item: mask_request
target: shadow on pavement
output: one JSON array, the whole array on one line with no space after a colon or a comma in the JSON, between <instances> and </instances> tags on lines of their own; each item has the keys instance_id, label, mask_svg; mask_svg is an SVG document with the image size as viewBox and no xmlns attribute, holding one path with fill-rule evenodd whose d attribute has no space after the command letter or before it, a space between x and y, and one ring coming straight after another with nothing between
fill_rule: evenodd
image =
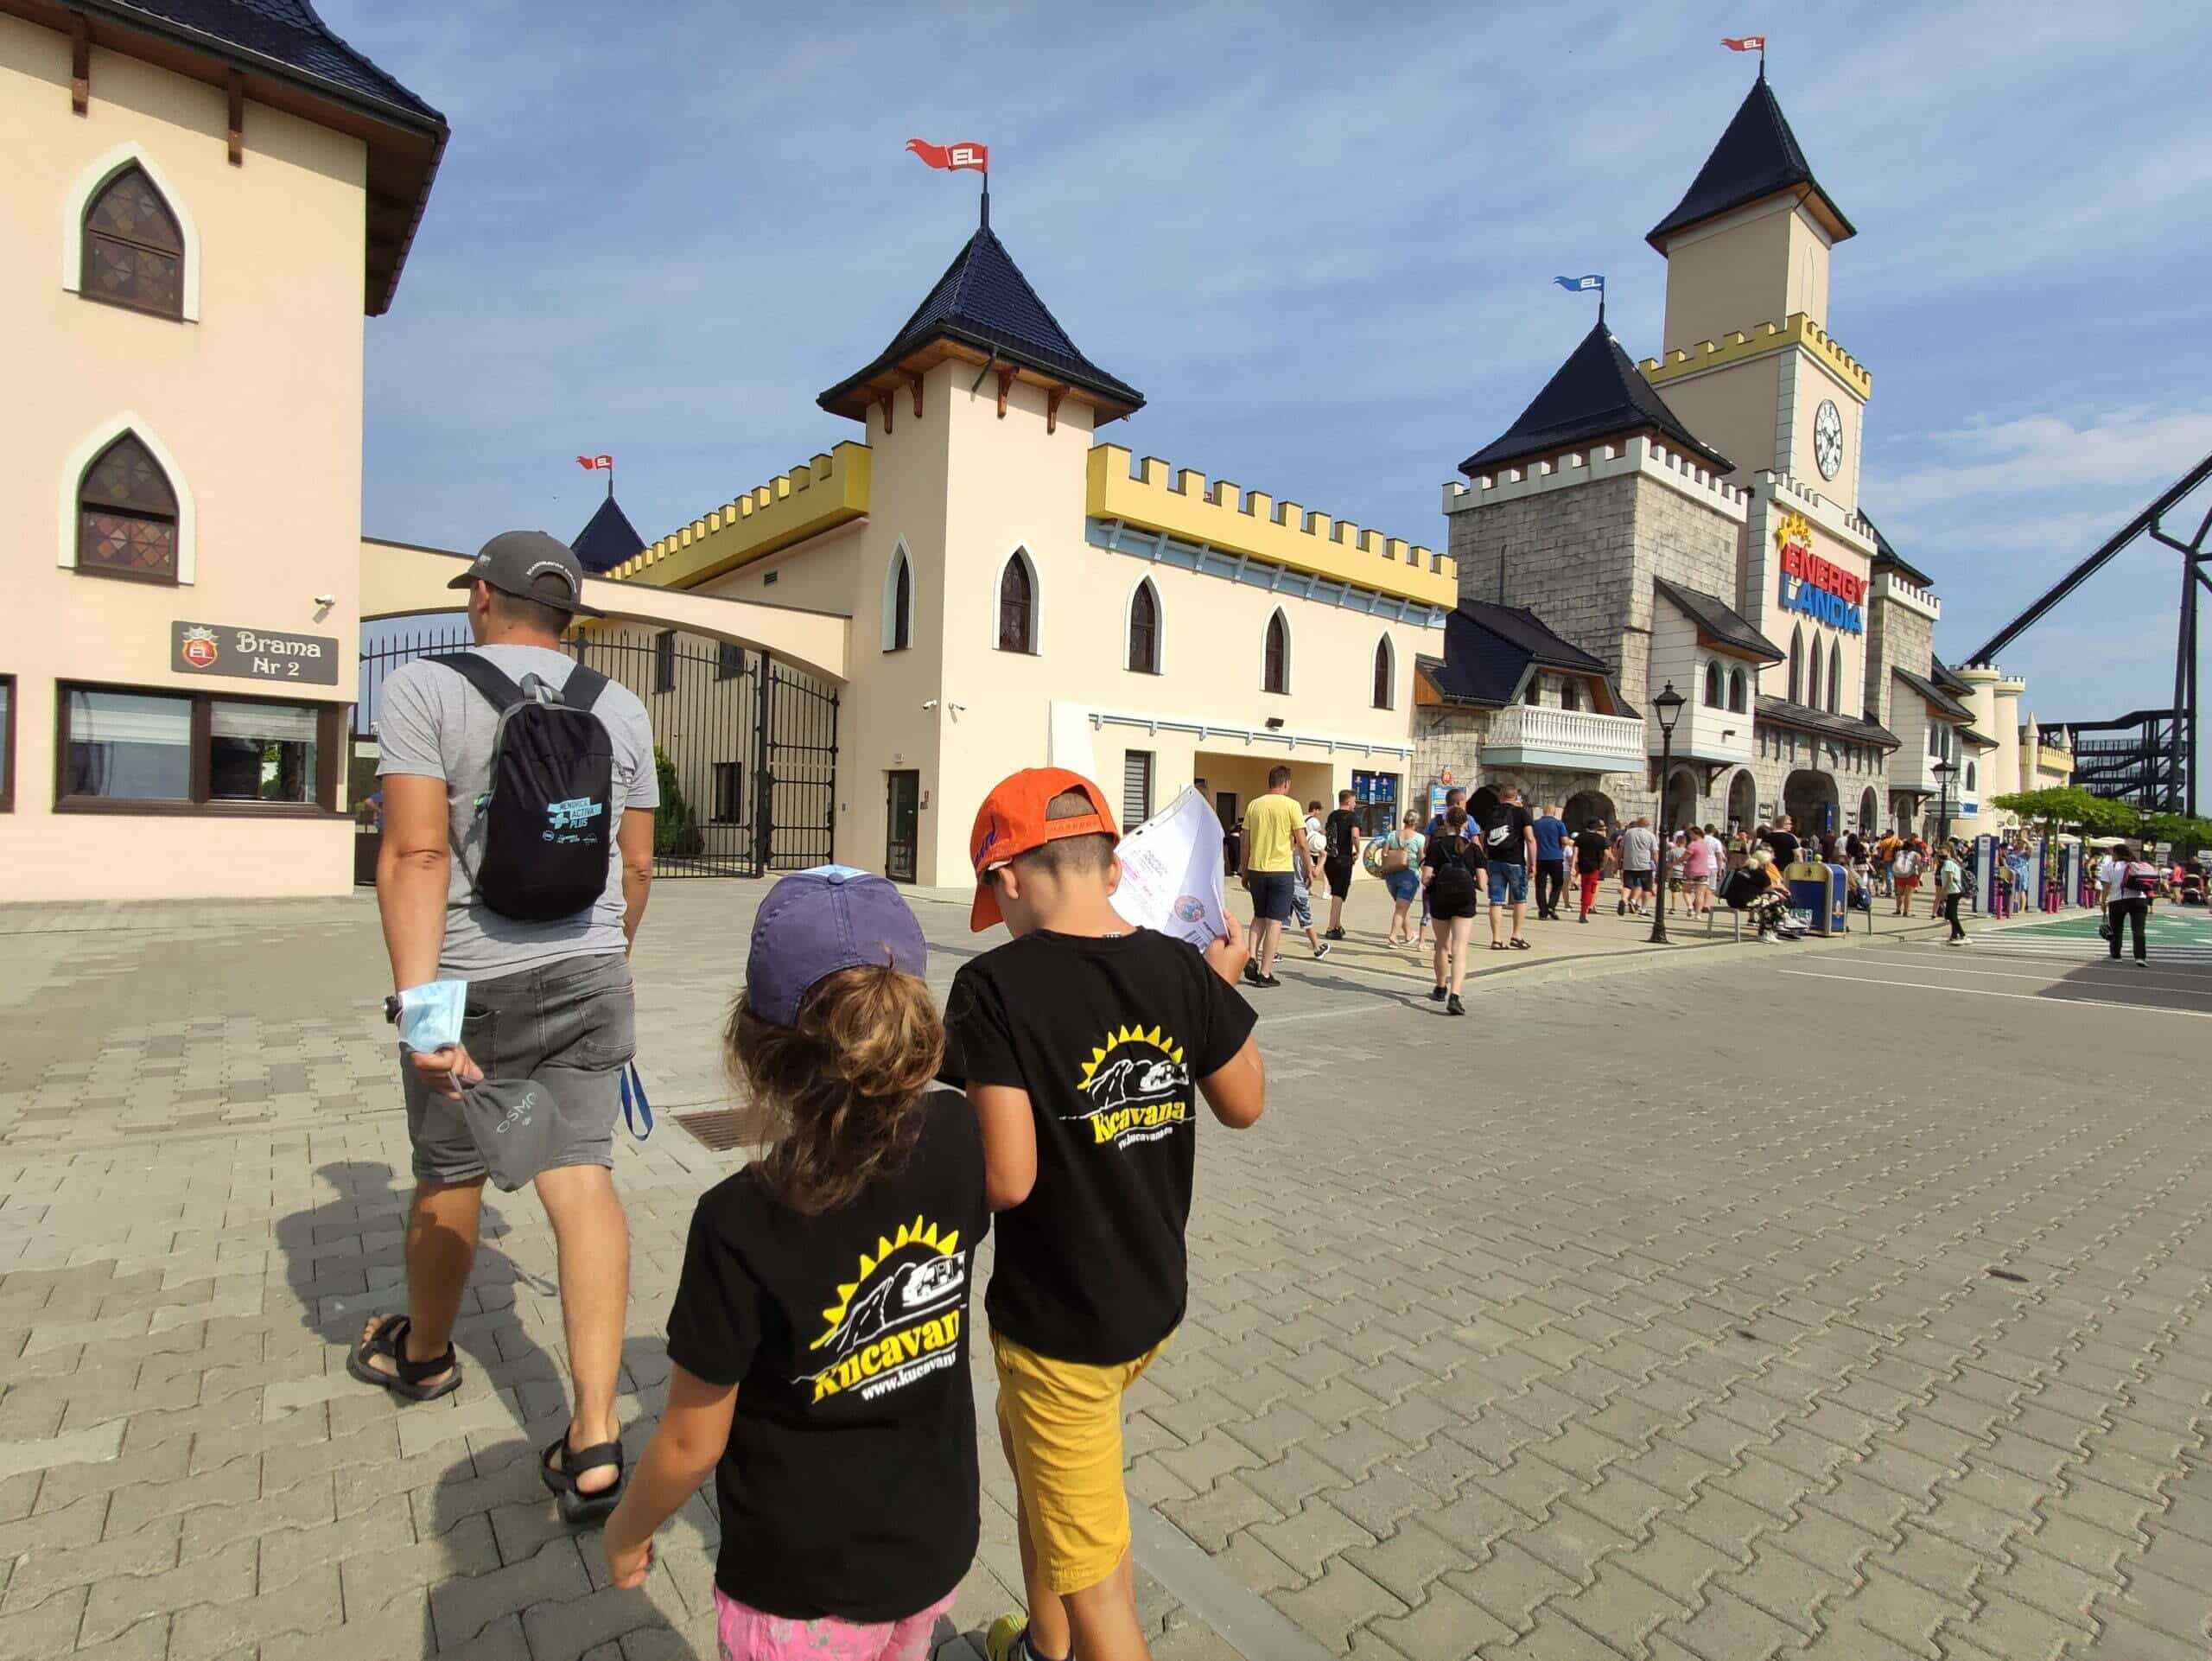
<instances>
[{"instance_id":1,"label":"shadow on pavement","mask_svg":"<svg viewBox=\"0 0 2212 1661\"><path fill-rule=\"evenodd\" d=\"M454 1341L465 1373L461 1391L435 1403L397 1403L400 1449L394 1480L409 1485L409 1450L435 1414L460 1415L467 1427L423 1439L423 1452L463 1437L465 1452L427 1486L414 1486L382 1502L408 1506L417 1541L440 1549L442 1572L429 1578L418 1653L521 1653L546 1644L545 1628L588 1629L658 1661L705 1661L646 1593L609 1590L597 1531L565 1525L536 1467L539 1449L568 1427L567 1382L556 1360L531 1335L515 1311L518 1286L542 1297L557 1296L556 1286L520 1266L494 1243L509 1229L487 1188L480 1239ZM344 1355L370 1314L405 1308L404 1235L412 1190L386 1162L345 1160L318 1168L335 1197L279 1220L276 1232L303 1325L334 1349L330 1371L345 1389L369 1397L372 1388L344 1376ZM657 1403L664 1396L668 1362L659 1340L632 1338L624 1344L624 1371L642 1395ZM652 1426L645 1419L627 1429L623 1440L633 1464ZM685 1594L664 1584L666 1597L681 1607Z\"/></svg>"}]
</instances>

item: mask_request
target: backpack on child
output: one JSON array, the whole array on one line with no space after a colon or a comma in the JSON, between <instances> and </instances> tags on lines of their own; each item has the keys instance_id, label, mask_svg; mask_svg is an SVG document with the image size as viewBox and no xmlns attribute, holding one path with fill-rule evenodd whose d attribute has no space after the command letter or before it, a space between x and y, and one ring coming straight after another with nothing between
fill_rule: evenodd
<instances>
[{"instance_id":1,"label":"backpack on child","mask_svg":"<svg viewBox=\"0 0 2212 1661\"><path fill-rule=\"evenodd\" d=\"M545 922L569 917L594 904L606 888L613 804L613 748L607 729L591 710L608 682L601 673L578 664L557 692L533 673L518 684L482 655L461 651L429 658L466 678L499 712L486 792L475 805L486 832L474 881L476 895L491 911L518 921Z\"/></svg>"}]
</instances>

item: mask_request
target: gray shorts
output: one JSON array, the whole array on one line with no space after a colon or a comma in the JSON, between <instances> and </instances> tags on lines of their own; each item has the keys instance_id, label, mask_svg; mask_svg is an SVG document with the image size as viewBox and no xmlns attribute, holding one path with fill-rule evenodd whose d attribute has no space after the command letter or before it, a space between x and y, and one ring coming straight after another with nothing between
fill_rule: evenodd
<instances>
[{"instance_id":1,"label":"gray shorts","mask_svg":"<svg viewBox=\"0 0 2212 1661\"><path fill-rule=\"evenodd\" d=\"M504 977L468 983L461 1043L487 1079L532 1079L543 1086L556 1103L558 1123L549 1168L593 1164L612 1168L613 1127L619 1111L620 1070L635 1052L634 997L626 958L609 954L566 958ZM401 1050L400 1061L415 1178L419 1181L463 1182L482 1180L489 1173L471 1137L459 1103L431 1093Z\"/></svg>"}]
</instances>

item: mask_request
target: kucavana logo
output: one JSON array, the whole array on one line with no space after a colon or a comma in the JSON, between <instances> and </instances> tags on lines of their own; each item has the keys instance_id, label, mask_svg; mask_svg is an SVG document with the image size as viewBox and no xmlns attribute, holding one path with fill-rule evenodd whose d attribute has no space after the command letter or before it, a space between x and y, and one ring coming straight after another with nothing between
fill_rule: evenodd
<instances>
[{"instance_id":1,"label":"kucavana logo","mask_svg":"<svg viewBox=\"0 0 2212 1661\"><path fill-rule=\"evenodd\" d=\"M1168 1136L1190 1121L1189 1079L1183 1048L1156 1025L1149 1030L1124 1026L1095 1047L1077 1085L1090 1107L1065 1117L1090 1124L1095 1144L1125 1148Z\"/></svg>"},{"instance_id":2,"label":"kucavana logo","mask_svg":"<svg viewBox=\"0 0 2212 1661\"><path fill-rule=\"evenodd\" d=\"M872 1399L954 1363L957 1357L968 1280L968 1253L959 1248L958 1231L942 1232L918 1215L893 1237L880 1237L874 1252L862 1251L856 1279L836 1288L836 1301L821 1312L827 1327L809 1349L826 1352L830 1365L798 1382L812 1382L814 1403L856 1387L864 1399Z\"/></svg>"}]
</instances>

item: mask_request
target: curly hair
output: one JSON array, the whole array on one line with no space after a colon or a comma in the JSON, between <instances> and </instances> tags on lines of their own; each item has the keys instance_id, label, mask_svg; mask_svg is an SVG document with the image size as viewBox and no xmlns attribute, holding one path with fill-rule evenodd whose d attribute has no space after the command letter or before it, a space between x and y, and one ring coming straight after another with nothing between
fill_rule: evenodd
<instances>
[{"instance_id":1,"label":"curly hair","mask_svg":"<svg viewBox=\"0 0 2212 1661\"><path fill-rule=\"evenodd\" d=\"M752 1014L741 996L731 1008L724 1034L724 1061L729 1078L769 1113L772 1147L754 1168L776 1199L803 1215L817 1215L852 1201L872 1180L903 1169L921 1133L924 1095L940 1066L945 1042L942 1021L924 981L885 965L841 970L809 990L792 1027L778 1026Z\"/></svg>"}]
</instances>

